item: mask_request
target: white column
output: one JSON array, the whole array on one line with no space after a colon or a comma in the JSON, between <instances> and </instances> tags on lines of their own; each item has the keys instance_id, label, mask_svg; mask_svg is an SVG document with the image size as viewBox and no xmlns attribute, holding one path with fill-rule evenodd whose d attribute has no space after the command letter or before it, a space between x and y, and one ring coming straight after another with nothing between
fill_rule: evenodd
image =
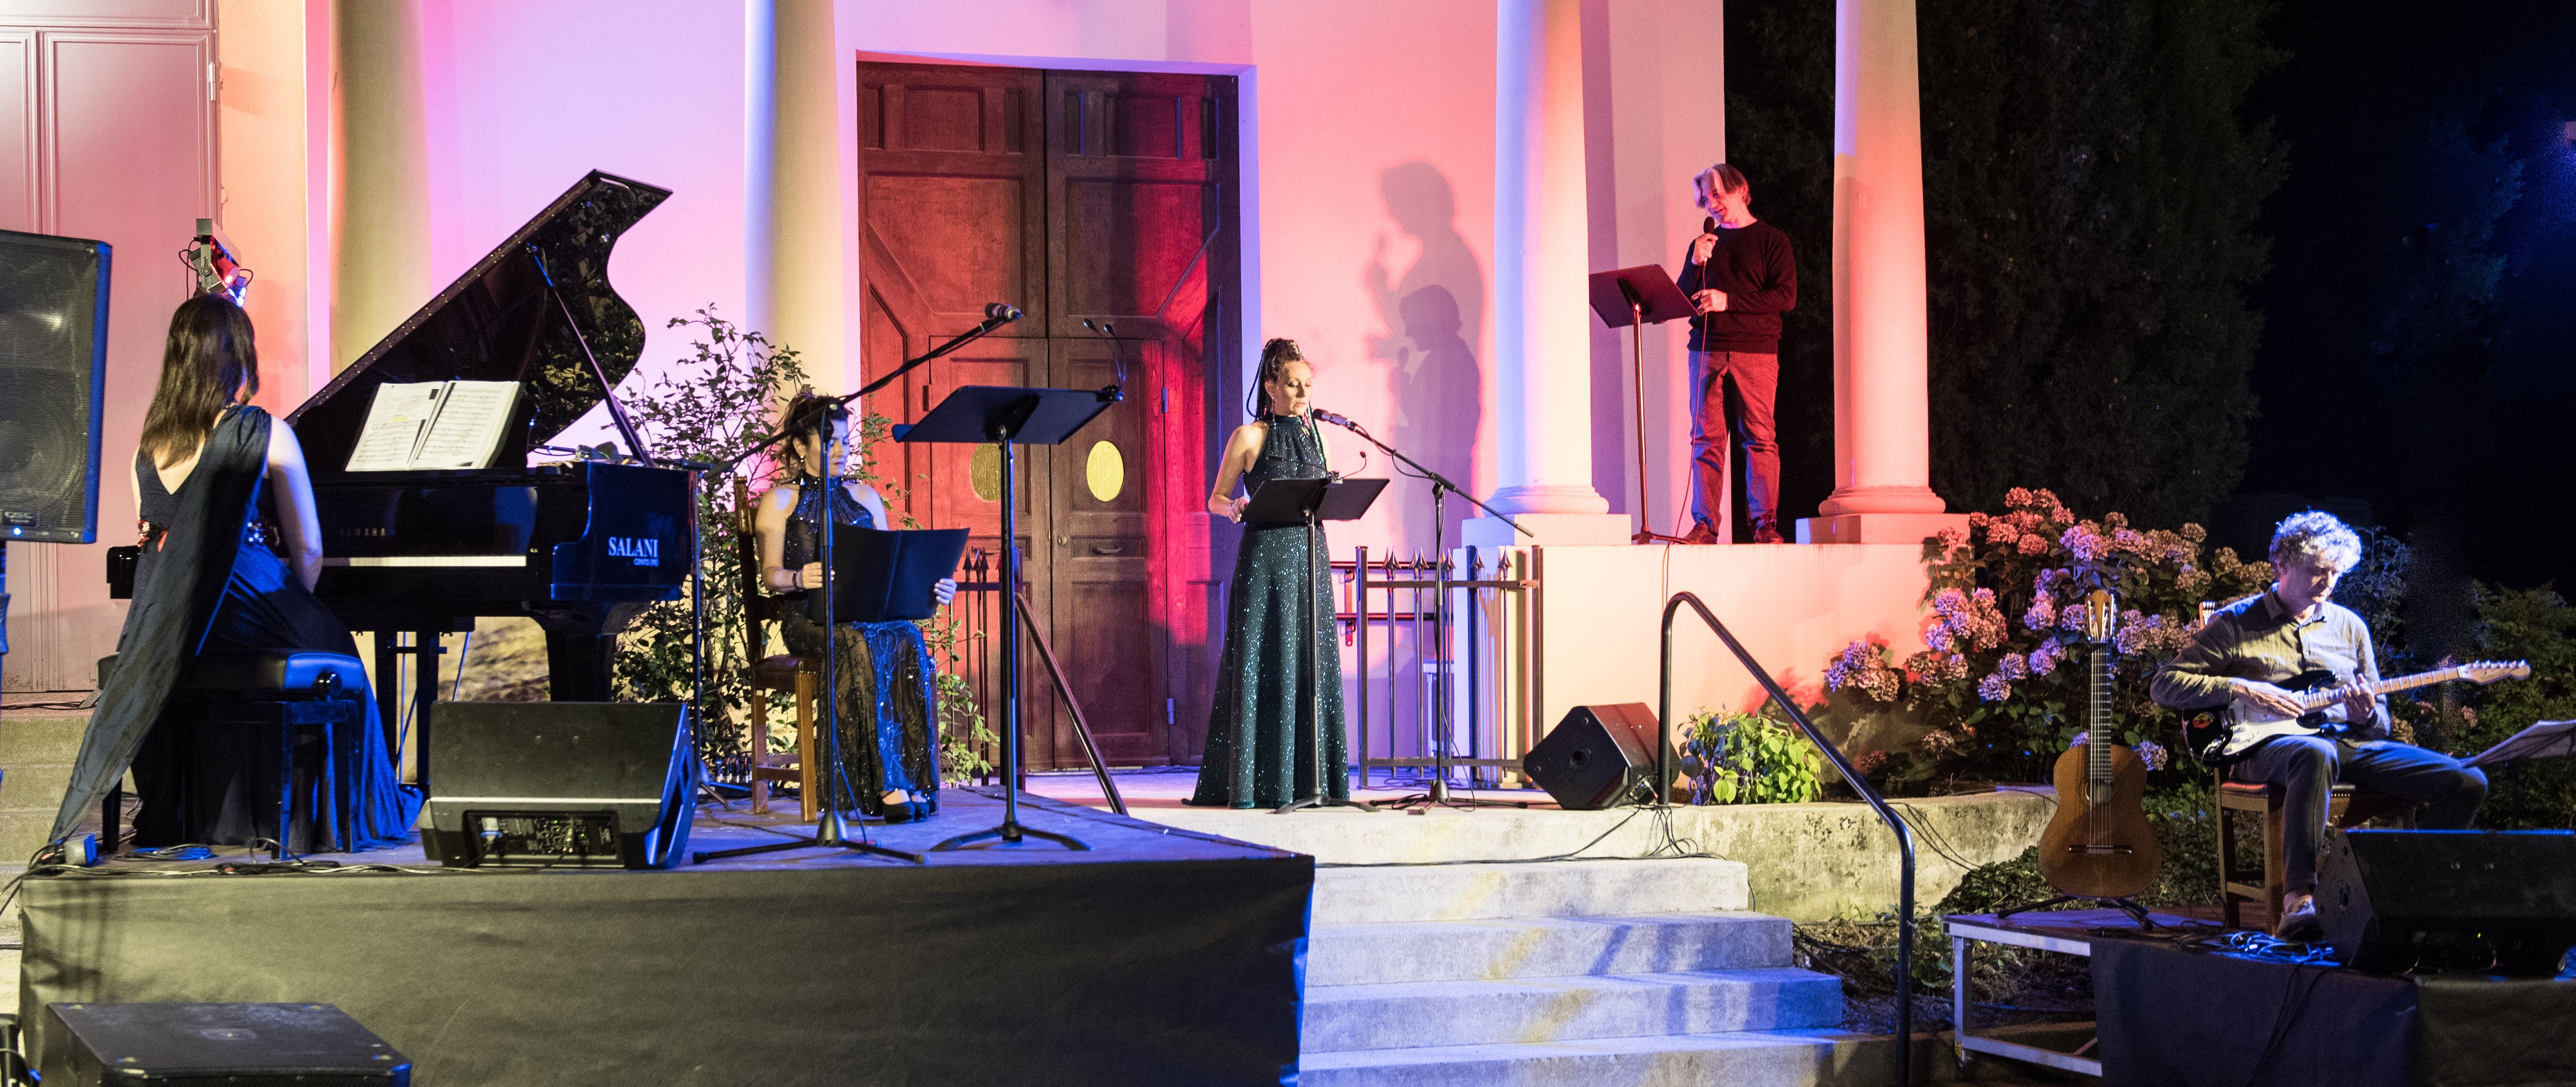
<instances>
[{"instance_id":1,"label":"white column","mask_svg":"<svg viewBox=\"0 0 2576 1087\"><path fill-rule=\"evenodd\" d=\"M1944 503L1928 486L1928 451L1926 278L1915 0L1837 0L1833 265L1836 489L1816 517L1798 525L1802 543L1913 543L1964 518L1943 514Z\"/></svg>"},{"instance_id":2,"label":"white column","mask_svg":"<svg viewBox=\"0 0 2576 1087\"><path fill-rule=\"evenodd\" d=\"M1607 514L1608 502L1591 485L1589 314L1586 294L1588 220L1580 0L1498 0L1495 269L1498 483L1492 504L1538 534L1513 540L1510 528L1491 521L1469 522L1466 543L1622 543L1627 517Z\"/></svg>"},{"instance_id":3,"label":"white column","mask_svg":"<svg viewBox=\"0 0 2576 1087\"><path fill-rule=\"evenodd\" d=\"M746 5L746 147L747 325L777 343L797 349L816 389L839 391L856 384L859 376L849 369L844 318L844 231L833 4L831 0L750 0Z\"/></svg>"},{"instance_id":4,"label":"white column","mask_svg":"<svg viewBox=\"0 0 2576 1087\"><path fill-rule=\"evenodd\" d=\"M432 296L423 62L418 0L336 0L332 22L335 118L332 127L331 217L332 255L330 332L332 367L337 373L386 336Z\"/></svg>"}]
</instances>

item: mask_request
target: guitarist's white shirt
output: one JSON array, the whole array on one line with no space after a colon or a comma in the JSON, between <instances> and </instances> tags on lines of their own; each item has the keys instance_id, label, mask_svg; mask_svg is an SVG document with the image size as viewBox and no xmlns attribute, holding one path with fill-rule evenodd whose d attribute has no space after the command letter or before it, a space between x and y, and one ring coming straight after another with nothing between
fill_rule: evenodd
<instances>
[{"instance_id":1,"label":"guitarist's white shirt","mask_svg":"<svg viewBox=\"0 0 2576 1087\"><path fill-rule=\"evenodd\" d=\"M2380 680L2367 625L2356 613L2329 600L2320 603L2311 618L2299 621L2270 589L2219 607L2182 650L2160 668L2149 689L2155 701L2170 708L2190 710L2228 705L2232 698L2231 678L2285 685L2306 672L2321 669L2333 674L2339 684ZM2356 740L2384 739L2389 735L2389 716L2384 696L2375 700L2372 720L2355 725L2347 735ZM2347 712L2339 701L2324 710L2327 721L2345 721Z\"/></svg>"}]
</instances>

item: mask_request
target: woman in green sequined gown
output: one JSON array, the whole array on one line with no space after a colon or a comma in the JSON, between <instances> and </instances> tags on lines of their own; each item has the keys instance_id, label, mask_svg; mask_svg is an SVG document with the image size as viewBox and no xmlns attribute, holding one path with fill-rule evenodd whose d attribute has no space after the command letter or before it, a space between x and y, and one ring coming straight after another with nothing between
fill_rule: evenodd
<instances>
[{"instance_id":1,"label":"woman in green sequined gown","mask_svg":"<svg viewBox=\"0 0 2576 1087\"><path fill-rule=\"evenodd\" d=\"M1320 734L1327 796L1346 800L1349 792L1342 684L1327 563L1310 551L1304 524L1246 524L1229 590L1226 634L1202 767L1190 805L1274 808L1315 793L1315 759L1303 739ZM1260 387L1266 409L1230 437L1209 502L1210 511L1240 522L1248 498L1234 495L1239 480L1246 497L1268 480L1326 476L1325 450L1311 417L1312 370L1293 341L1274 339L1263 350ZM1320 699L1309 701L1305 672L1311 656ZM1309 733L1310 707L1320 701L1321 729ZM1310 630L1307 603L1311 598L1319 622Z\"/></svg>"},{"instance_id":2,"label":"woman in green sequined gown","mask_svg":"<svg viewBox=\"0 0 2576 1087\"><path fill-rule=\"evenodd\" d=\"M833 639L843 767L852 801L862 814L896 823L926 819L936 812L939 780L935 665L918 624L906 621L840 623ZM826 502L819 480L823 455L809 436L789 439L800 472L766 491L755 513L764 586L782 595L799 598L820 583L819 538ZM859 528L881 527L887 520L882 498L872 486L836 473L842 492L829 498L829 521ZM800 607L788 608L781 622L783 639L792 653L817 660L827 651L824 631ZM800 435L813 433L817 398L808 390L791 401L784 418ZM847 420L836 421L832 456L846 458ZM942 605L952 599L956 581L944 578L933 591Z\"/></svg>"}]
</instances>

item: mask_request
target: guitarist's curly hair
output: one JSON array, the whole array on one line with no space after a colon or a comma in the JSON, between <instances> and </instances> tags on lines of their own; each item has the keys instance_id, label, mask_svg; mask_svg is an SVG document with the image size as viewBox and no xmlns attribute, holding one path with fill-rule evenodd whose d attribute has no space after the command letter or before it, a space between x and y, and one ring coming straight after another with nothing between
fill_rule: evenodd
<instances>
[{"instance_id":1,"label":"guitarist's curly hair","mask_svg":"<svg viewBox=\"0 0 2576 1087\"><path fill-rule=\"evenodd\" d=\"M2275 565L2290 561L2305 560L2336 570L2348 571L2359 563L2362 547L2358 534L2331 514L2315 509L2291 515L2279 523L2271 541L2269 555Z\"/></svg>"}]
</instances>

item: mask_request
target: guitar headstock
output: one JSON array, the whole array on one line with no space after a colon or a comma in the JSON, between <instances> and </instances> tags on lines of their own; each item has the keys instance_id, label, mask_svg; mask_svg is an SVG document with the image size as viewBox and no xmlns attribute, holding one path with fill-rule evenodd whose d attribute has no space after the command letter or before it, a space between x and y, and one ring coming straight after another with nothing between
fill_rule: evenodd
<instances>
[{"instance_id":1,"label":"guitar headstock","mask_svg":"<svg viewBox=\"0 0 2576 1087\"><path fill-rule=\"evenodd\" d=\"M2094 589L2085 599L2082 605L2083 627L2087 639L2096 644L2111 644L2117 624L2117 609L2115 597L2108 590Z\"/></svg>"},{"instance_id":2,"label":"guitar headstock","mask_svg":"<svg viewBox=\"0 0 2576 1087\"><path fill-rule=\"evenodd\" d=\"M2460 679L2486 684L2505 679L2527 679L2532 671L2526 661L2477 661L2459 666L2458 671Z\"/></svg>"}]
</instances>

